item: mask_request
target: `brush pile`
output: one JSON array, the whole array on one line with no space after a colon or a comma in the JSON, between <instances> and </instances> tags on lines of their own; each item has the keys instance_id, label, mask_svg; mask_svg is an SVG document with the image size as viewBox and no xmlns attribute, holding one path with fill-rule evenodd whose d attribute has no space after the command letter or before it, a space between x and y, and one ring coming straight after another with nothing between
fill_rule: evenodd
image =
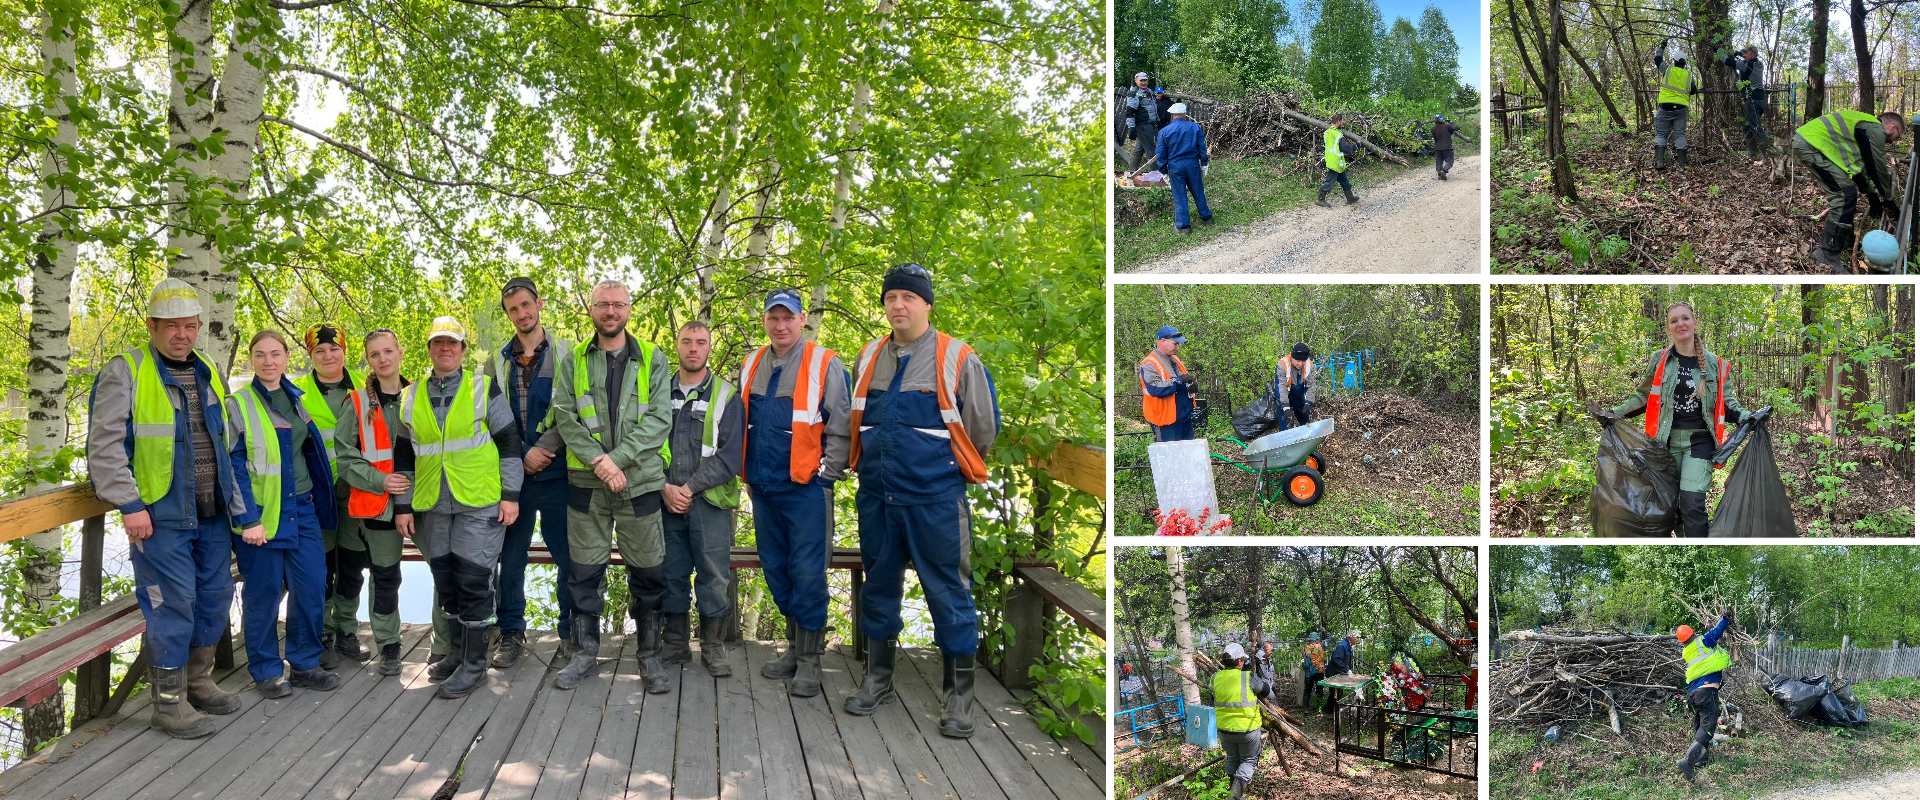
<instances>
[{"instance_id":1,"label":"brush pile","mask_svg":"<svg viewBox=\"0 0 1920 800\"><path fill-rule=\"evenodd\" d=\"M1288 155L1317 162L1324 154L1324 117L1306 113L1297 96L1289 92L1259 92L1232 102L1211 107L1200 120L1214 158L1242 158L1253 156ZM1367 143L1406 155L1420 154L1422 147L1420 132L1430 128L1431 120L1392 120L1380 115L1348 114L1342 128Z\"/></svg>"},{"instance_id":2,"label":"brush pile","mask_svg":"<svg viewBox=\"0 0 1920 800\"><path fill-rule=\"evenodd\" d=\"M1532 727L1562 724L1606 715L1617 731L1619 715L1662 706L1685 685L1685 665L1674 637L1558 628L1544 631L1523 631L1501 635L1503 641L1516 643L1516 647L1493 665L1489 683L1492 715L1501 723Z\"/></svg>"}]
</instances>

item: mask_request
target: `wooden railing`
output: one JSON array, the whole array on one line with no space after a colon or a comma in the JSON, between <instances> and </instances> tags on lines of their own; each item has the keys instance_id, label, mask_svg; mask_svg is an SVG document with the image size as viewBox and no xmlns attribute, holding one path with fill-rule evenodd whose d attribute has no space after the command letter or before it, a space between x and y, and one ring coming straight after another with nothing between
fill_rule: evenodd
<instances>
[{"instance_id":1,"label":"wooden railing","mask_svg":"<svg viewBox=\"0 0 1920 800\"><path fill-rule=\"evenodd\" d=\"M145 675L148 657L145 647L117 687L111 687L112 649L145 632L145 620L132 593L108 600L102 598L104 541L107 515L115 509L95 496L90 482L53 487L0 502L0 543L15 540L81 521L78 614L18 642L0 648L0 706L33 706L60 691L63 675L76 672L73 726L115 713ZM1014 590L1005 606L1004 618L1015 633L1014 642L993 661L996 673L1009 688L1029 688L1028 668L1040 661L1056 609L1096 636L1106 639L1108 623L1103 599L1047 562L1021 559L1013 563ZM1063 443L1047 458L1031 462L1061 484L1106 499L1106 456L1102 450ZM851 571L856 606L864 569L857 549L839 548L831 554L829 568ZM734 548L730 563L736 569L758 569L760 560L753 548ZM222 641L217 660L222 667L232 667L231 631ZM534 543L530 555L534 563L553 563L543 544ZM855 624L851 637L857 652L864 652L864 640ZM422 560L410 542L403 551L404 560Z\"/></svg>"}]
</instances>

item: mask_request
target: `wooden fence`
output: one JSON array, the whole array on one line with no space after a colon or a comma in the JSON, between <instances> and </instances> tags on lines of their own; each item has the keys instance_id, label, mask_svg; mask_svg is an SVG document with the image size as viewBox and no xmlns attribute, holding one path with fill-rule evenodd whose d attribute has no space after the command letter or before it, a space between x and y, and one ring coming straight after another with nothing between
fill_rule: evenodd
<instances>
[{"instance_id":1,"label":"wooden fence","mask_svg":"<svg viewBox=\"0 0 1920 800\"><path fill-rule=\"evenodd\" d=\"M1920 676L1920 648L1898 646L1880 649L1855 648L1843 641L1843 647L1835 649L1790 648L1777 645L1755 650L1754 654L1759 665L1773 674L1797 677L1823 674L1842 677L1849 681L1873 681Z\"/></svg>"}]
</instances>

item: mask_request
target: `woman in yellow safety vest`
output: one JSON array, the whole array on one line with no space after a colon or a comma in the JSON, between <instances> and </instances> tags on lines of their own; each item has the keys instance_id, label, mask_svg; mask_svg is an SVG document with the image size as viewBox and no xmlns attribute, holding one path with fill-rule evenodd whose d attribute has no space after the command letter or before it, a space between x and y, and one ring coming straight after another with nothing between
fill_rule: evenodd
<instances>
[{"instance_id":1,"label":"woman in yellow safety vest","mask_svg":"<svg viewBox=\"0 0 1920 800\"><path fill-rule=\"evenodd\" d=\"M342 679L320 666L322 619L326 604L325 563L321 531L335 524L334 477L329 462L327 445L301 399L301 390L283 379L289 359L288 343L278 331L266 330L255 335L248 348L255 379L233 395L227 409L232 445L230 453L236 474L247 475L263 526L233 535L233 551L242 575L243 628L248 657L247 666L259 692L269 698L286 697L295 686L320 691L336 689ZM277 624L283 595L288 596L284 663Z\"/></svg>"},{"instance_id":2,"label":"woman in yellow safety vest","mask_svg":"<svg viewBox=\"0 0 1920 800\"><path fill-rule=\"evenodd\" d=\"M1272 684L1255 672L1244 648L1239 643L1229 643L1224 650L1221 669L1214 674L1212 681L1216 727L1225 755L1225 770L1231 778L1232 797L1236 800L1243 797L1255 773L1263 744L1261 730L1263 723L1259 701L1272 695Z\"/></svg>"},{"instance_id":3,"label":"woman in yellow safety vest","mask_svg":"<svg viewBox=\"0 0 1920 800\"><path fill-rule=\"evenodd\" d=\"M1747 415L1730 388L1732 373L1730 363L1704 348L1692 304L1678 301L1667 308L1666 325L1669 344L1651 354L1637 389L1621 405L1598 414L1602 425L1645 414L1645 433L1654 443L1665 443L1679 468L1679 530L1687 538L1704 538L1709 534L1706 494L1712 483L1713 453L1726 439L1729 424L1736 424Z\"/></svg>"}]
</instances>

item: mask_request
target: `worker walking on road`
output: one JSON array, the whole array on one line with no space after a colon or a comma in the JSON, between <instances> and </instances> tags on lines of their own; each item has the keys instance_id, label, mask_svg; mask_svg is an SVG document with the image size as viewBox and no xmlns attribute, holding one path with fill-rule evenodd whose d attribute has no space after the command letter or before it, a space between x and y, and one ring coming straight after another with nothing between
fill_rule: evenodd
<instances>
[{"instance_id":1,"label":"worker walking on road","mask_svg":"<svg viewBox=\"0 0 1920 800\"><path fill-rule=\"evenodd\" d=\"M1706 633L1696 637L1691 626L1680 625L1675 637L1684 645L1682 655L1686 665L1687 698L1694 715L1692 741L1685 755L1677 762L1680 772L1689 782L1693 782L1695 769L1708 763L1713 738L1721 713L1719 691L1724 681L1722 672L1732 664L1730 656L1716 645L1734 620L1734 611L1728 610L1723 612L1717 625Z\"/></svg>"},{"instance_id":2,"label":"worker walking on road","mask_svg":"<svg viewBox=\"0 0 1920 800\"><path fill-rule=\"evenodd\" d=\"M1350 165L1349 157L1358 151L1358 144L1346 138L1341 128L1345 117L1341 114L1335 114L1329 120L1329 126L1323 136L1324 157L1327 174L1320 189L1316 204L1328 208L1333 207L1325 200L1337 181L1344 193L1349 206L1355 204L1360 200L1354 193L1346 173Z\"/></svg>"},{"instance_id":3,"label":"worker walking on road","mask_svg":"<svg viewBox=\"0 0 1920 800\"><path fill-rule=\"evenodd\" d=\"M1828 209L1821 241L1810 255L1813 260L1830 268L1834 274L1851 274L1851 266L1839 256L1852 242L1858 195L1864 191L1869 199L1869 214L1874 220L1896 216L1899 205L1894 181L1888 170L1887 147L1901 139L1906 126L1900 115L1886 111L1877 116L1853 110L1838 110L1810 121L1798 128L1792 143L1793 152L1815 175L1827 193Z\"/></svg>"},{"instance_id":4,"label":"worker walking on road","mask_svg":"<svg viewBox=\"0 0 1920 800\"><path fill-rule=\"evenodd\" d=\"M1317 391L1314 380L1315 369L1310 348L1303 343L1297 343L1292 349L1290 354L1282 356L1277 365L1273 389L1277 402L1276 418L1281 430L1311 422L1312 406L1317 400ZM1294 425L1288 425L1287 414L1290 409L1294 417Z\"/></svg>"},{"instance_id":5,"label":"worker walking on road","mask_svg":"<svg viewBox=\"0 0 1920 800\"><path fill-rule=\"evenodd\" d=\"M1194 438L1192 423L1194 380L1175 353L1187 340L1174 326L1163 326L1158 330L1155 349L1140 362L1138 371L1142 392L1142 409L1145 420L1154 427L1154 442L1182 441Z\"/></svg>"},{"instance_id":6,"label":"worker walking on road","mask_svg":"<svg viewBox=\"0 0 1920 800\"><path fill-rule=\"evenodd\" d=\"M150 726L182 739L205 737L217 729L203 713L223 715L240 711L240 699L219 689L211 677L216 647L228 623L234 588L230 570L232 531L254 536L264 531L249 483L227 455L230 442L223 405L227 394L223 376L194 345L202 324L203 305L195 288L176 278L167 278L153 289L146 310L149 342L112 358L102 367L89 398L87 464L95 495L121 512L135 578L135 593L145 620L154 700Z\"/></svg>"},{"instance_id":7,"label":"worker walking on road","mask_svg":"<svg viewBox=\"0 0 1920 800\"><path fill-rule=\"evenodd\" d=\"M1210 159L1203 129L1187 118L1186 103L1176 103L1168 110L1172 119L1160 130L1155 152L1158 163L1168 176L1174 199L1176 230L1183 235L1192 234L1187 195L1191 192L1201 224L1211 224L1213 216L1205 197L1204 184L1205 171Z\"/></svg>"},{"instance_id":8,"label":"worker walking on road","mask_svg":"<svg viewBox=\"0 0 1920 800\"><path fill-rule=\"evenodd\" d=\"M1442 114L1436 114L1432 132L1434 143L1437 176L1441 180L1447 180L1447 175L1453 167L1455 154L1452 139L1459 129L1459 125L1449 120Z\"/></svg>"},{"instance_id":9,"label":"worker walking on road","mask_svg":"<svg viewBox=\"0 0 1920 800\"><path fill-rule=\"evenodd\" d=\"M866 579L859 597L858 624L868 643L865 674L857 692L845 699L846 712L867 716L895 698L893 682L907 564L914 564L933 623L934 640L942 655L944 708L937 729L947 738L969 738L975 730L972 714L980 624L973 594L972 517L967 488L987 482L986 457L1001 426L993 379L970 345L930 326L934 295L931 272L918 264L902 264L883 276L881 302L891 333L864 346L855 364L849 466L861 475L856 499L861 557Z\"/></svg>"},{"instance_id":10,"label":"worker walking on road","mask_svg":"<svg viewBox=\"0 0 1920 800\"><path fill-rule=\"evenodd\" d=\"M554 423L565 442L569 485L569 589L574 610L573 629L575 656L553 679L556 689L573 690L597 665L605 600L602 589L616 543L624 562L637 659L647 693L669 692L669 674L659 659L666 588L663 502L668 438L672 424L671 357L627 331L632 306L630 290L617 280L598 283L589 297L595 336L576 345L554 372Z\"/></svg>"},{"instance_id":11,"label":"worker walking on road","mask_svg":"<svg viewBox=\"0 0 1920 800\"><path fill-rule=\"evenodd\" d=\"M1763 164L1761 151L1768 138L1762 122L1767 103L1763 69L1755 46L1749 45L1737 56L1729 54L1723 61L1726 66L1734 70L1737 84L1743 101L1744 116L1743 127L1749 157L1756 166Z\"/></svg>"},{"instance_id":12,"label":"worker walking on road","mask_svg":"<svg viewBox=\"0 0 1920 800\"><path fill-rule=\"evenodd\" d=\"M1128 140L1133 142L1129 149L1127 162L1129 171L1139 170L1147 158L1155 156L1159 131L1168 118L1161 114L1162 107L1158 95L1151 87L1148 74L1143 72L1134 75L1134 86L1126 93L1124 117Z\"/></svg>"},{"instance_id":13,"label":"worker walking on road","mask_svg":"<svg viewBox=\"0 0 1920 800\"><path fill-rule=\"evenodd\" d=\"M1655 144L1655 169L1666 169L1667 146L1671 141L1675 163L1683 170L1687 165L1687 147L1686 128L1691 97L1700 93L1699 80L1686 65L1686 58L1674 58L1669 66L1665 58L1668 43L1664 41L1655 58L1655 67L1662 77L1660 87L1656 100L1657 106L1654 116Z\"/></svg>"},{"instance_id":14,"label":"worker walking on road","mask_svg":"<svg viewBox=\"0 0 1920 800\"><path fill-rule=\"evenodd\" d=\"M1232 799L1239 800L1244 797L1257 769L1264 743L1262 713L1258 702L1271 696L1272 683L1257 673L1243 647L1237 643L1229 643L1224 649L1221 668L1212 677L1216 727L1225 757L1224 770L1231 779Z\"/></svg>"}]
</instances>

